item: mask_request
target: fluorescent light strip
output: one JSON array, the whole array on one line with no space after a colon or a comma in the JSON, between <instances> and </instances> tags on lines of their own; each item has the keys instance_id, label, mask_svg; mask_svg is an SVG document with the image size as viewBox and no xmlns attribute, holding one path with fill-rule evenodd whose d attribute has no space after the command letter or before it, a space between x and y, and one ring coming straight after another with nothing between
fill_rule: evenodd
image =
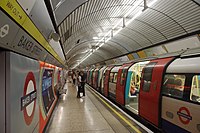
<instances>
[{"instance_id":1,"label":"fluorescent light strip","mask_svg":"<svg viewBox=\"0 0 200 133\"><path fill-rule=\"evenodd\" d=\"M55 11L60 7L63 2L65 2L65 0L61 0L55 7L54 11Z\"/></svg>"},{"instance_id":2,"label":"fluorescent light strip","mask_svg":"<svg viewBox=\"0 0 200 133\"><path fill-rule=\"evenodd\" d=\"M100 48L101 47L107 42L112 38L110 36L106 41L105 39L105 43L102 43L99 45L100 42L104 40L104 38L112 32L111 29L95 46L99 46L98 45L100 46L96 48L93 52L94 52ZM137 7L144 1L142 0L138 0L135 4L131 10L129 10L129 12L124 15L124 18L126 18L132 11L136 9L136 7ZM141 15L142 11L141 9L136 15L127 22L126 21L126 25L128 25L136 18L140 15ZM113 29L115 29L122 21L123 23L123 18L112 28ZM93 53L90 53L86 58L82 58L84 59L79 63L78 64L76 67L79 65L91 55ZM112 35L114 36L120 32L123 28L122 27L117 31ZM150 3L149 4L148 6L150 7L158 0L155 0Z\"/></svg>"},{"instance_id":3,"label":"fluorescent light strip","mask_svg":"<svg viewBox=\"0 0 200 133\"><path fill-rule=\"evenodd\" d=\"M97 37L93 37L94 40L100 39Z\"/></svg>"},{"instance_id":4,"label":"fluorescent light strip","mask_svg":"<svg viewBox=\"0 0 200 133\"><path fill-rule=\"evenodd\" d=\"M95 51L99 49L101 47L97 47L95 50Z\"/></svg>"},{"instance_id":5,"label":"fluorescent light strip","mask_svg":"<svg viewBox=\"0 0 200 133\"><path fill-rule=\"evenodd\" d=\"M98 47L102 47L105 43L103 43Z\"/></svg>"},{"instance_id":6,"label":"fluorescent light strip","mask_svg":"<svg viewBox=\"0 0 200 133\"><path fill-rule=\"evenodd\" d=\"M128 25L136 18L142 13L142 10L141 10L135 15L134 16L134 17L129 20L126 24L127 25Z\"/></svg>"},{"instance_id":7,"label":"fluorescent light strip","mask_svg":"<svg viewBox=\"0 0 200 133\"><path fill-rule=\"evenodd\" d=\"M126 17L131 13L134 12L132 11L136 9L136 7L137 7L145 0L138 0L131 9L132 10L128 10L130 11L123 16Z\"/></svg>"},{"instance_id":8,"label":"fluorescent light strip","mask_svg":"<svg viewBox=\"0 0 200 133\"><path fill-rule=\"evenodd\" d=\"M78 62L77 65L76 64L74 68L73 66L73 70L75 68L79 65L80 65L81 62L82 63L85 58L87 55L87 53L79 63Z\"/></svg>"},{"instance_id":9,"label":"fluorescent light strip","mask_svg":"<svg viewBox=\"0 0 200 133\"><path fill-rule=\"evenodd\" d=\"M154 3L158 1L156 0L153 1L147 5L150 7L154 4L156 4Z\"/></svg>"},{"instance_id":10,"label":"fluorescent light strip","mask_svg":"<svg viewBox=\"0 0 200 133\"><path fill-rule=\"evenodd\" d=\"M120 29L116 31L113 35L114 36L120 32L123 28L121 27Z\"/></svg>"},{"instance_id":11,"label":"fluorescent light strip","mask_svg":"<svg viewBox=\"0 0 200 133\"><path fill-rule=\"evenodd\" d=\"M122 19L111 29L115 29L119 24L123 22L123 17Z\"/></svg>"},{"instance_id":12,"label":"fluorescent light strip","mask_svg":"<svg viewBox=\"0 0 200 133\"><path fill-rule=\"evenodd\" d=\"M95 45L96 47L100 42L104 40L104 37Z\"/></svg>"},{"instance_id":13,"label":"fluorescent light strip","mask_svg":"<svg viewBox=\"0 0 200 133\"><path fill-rule=\"evenodd\" d=\"M79 63L78 64L76 67L79 65L90 56L93 54L91 53L88 55L84 58L83 58L81 62Z\"/></svg>"}]
</instances>

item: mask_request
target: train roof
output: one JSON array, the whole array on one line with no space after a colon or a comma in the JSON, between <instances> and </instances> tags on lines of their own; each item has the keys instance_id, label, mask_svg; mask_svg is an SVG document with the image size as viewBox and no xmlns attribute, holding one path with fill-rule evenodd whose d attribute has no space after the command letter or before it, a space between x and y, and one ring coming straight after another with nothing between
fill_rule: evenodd
<instances>
[{"instance_id":1,"label":"train roof","mask_svg":"<svg viewBox=\"0 0 200 133\"><path fill-rule=\"evenodd\" d=\"M112 68L111 72L118 72L118 71L121 66L116 66Z\"/></svg>"},{"instance_id":2,"label":"train roof","mask_svg":"<svg viewBox=\"0 0 200 133\"><path fill-rule=\"evenodd\" d=\"M166 73L200 73L200 57L192 57L190 58L178 58L173 61L167 68Z\"/></svg>"}]
</instances>

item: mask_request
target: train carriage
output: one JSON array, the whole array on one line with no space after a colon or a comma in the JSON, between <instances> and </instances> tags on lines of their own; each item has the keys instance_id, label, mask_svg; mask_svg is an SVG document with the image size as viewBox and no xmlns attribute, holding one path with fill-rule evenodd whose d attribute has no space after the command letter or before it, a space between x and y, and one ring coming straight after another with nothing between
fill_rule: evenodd
<instances>
[{"instance_id":1,"label":"train carriage","mask_svg":"<svg viewBox=\"0 0 200 133\"><path fill-rule=\"evenodd\" d=\"M125 97L124 99L125 93L126 81L129 67L133 64L131 61L130 63L126 63L124 64L119 68L117 80L118 81L117 84L116 95L116 99L117 103L122 104L120 105L125 105Z\"/></svg>"},{"instance_id":2,"label":"train carriage","mask_svg":"<svg viewBox=\"0 0 200 133\"><path fill-rule=\"evenodd\" d=\"M116 101L116 95L117 81L118 83L117 79L118 75L118 71L121 66L116 66L112 68L110 72L109 81L109 85L108 94L109 98L110 98L115 101Z\"/></svg>"},{"instance_id":3,"label":"train carriage","mask_svg":"<svg viewBox=\"0 0 200 133\"><path fill-rule=\"evenodd\" d=\"M161 92L161 88L162 78L165 72L165 70L167 66L174 58L175 57L168 57L170 58L166 58L151 60L148 64L147 63L143 69L140 89L139 96L139 115L158 127L160 123L160 116L161 106L160 108L161 102L161 98L160 96Z\"/></svg>"},{"instance_id":4,"label":"train carriage","mask_svg":"<svg viewBox=\"0 0 200 133\"><path fill-rule=\"evenodd\" d=\"M91 85L92 87L93 81L93 72L95 68L92 68L89 73L89 85Z\"/></svg>"},{"instance_id":5,"label":"train carriage","mask_svg":"<svg viewBox=\"0 0 200 133\"><path fill-rule=\"evenodd\" d=\"M135 115L141 118L155 127L162 130L164 132L181 132L185 133L192 132L196 133L200 132L200 118L198 114L200 107L200 65L200 57L195 54L191 56L186 53L190 52L181 51L181 52L174 53L160 56L160 58L150 58L136 61L132 63L126 63L120 66L111 65L107 67L105 66L98 70L99 71L98 80L96 80L98 86L100 83L100 92L105 96L119 104L123 107L131 112ZM90 74L93 70L95 69L91 69Z\"/></svg>"},{"instance_id":6,"label":"train carriage","mask_svg":"<svg viewBox=\"0 0 200 133\"><path fill-rule=\"evenodd\" d=\"M88 68L87 75L87 83L90 84L91 80L91 74L90 76L91 70L94 68L90 68L89 70Z\"/></svg>"},{"instance_id":7,"label":"train carriage","mask_svg":"<svg viewBox=\"0 0 200 133\"><path fill-rule=\"evenodd\" d=\"M106 74L107 69L108 69L110 68L106 66L106 67L103 71L102 69L102 74L100 87L100 91L103 95L104 93L104 87L105 83L104 85Z\"/></svg>"},{"instance_id":8,"label":"train carriage","mask_svg":"<svg viewBox=\"0 0 200 133\"><path fill-rule=\"evenodd\" d=\"M109 65L105 71L105 75L104 84L104 96L108 97L109 93L108 95L109 91L108 93L109 87L110 73L112 68L115 66L113 65L110 66Z\"/></svg>"},{"instance_id":9,"label":"train carriage","mask_svg":"<svg viewBox=\"0 0 200 133\"><path fill-rule=\"evenodd\" d=\"M185 57L181 58L178 58L173 61L168 67L165 74L163 82L162 91L162 104L161 117L162 129L166 132L181 132L183 133L188 132L192 132L196 133L200 132L200 118L199 114L200 106L200 72L200 57L189 57L191 58Z\"/></svg>"},{"instance_id":10,"label":"train carriage","mask_svg":"<svg viewBox=\"0 0 200 133\"><path fill-rule=\"evenodd\" d=\"M94 70L93 75L93 87L97 90L98 81L99 71L101 67L98 67Z\"/></svg>"},{"instance_id":11,"label":"train carriage","mask_svg":"<svg viewBox=\"0 0 200 133\"><path fill-rule=\"evenodd\" d=\"M98 79L97 83L98 81L97 86L97 90L101 93L102 93L101 86L101 85L103 81L102 82L104 71L106 68L106 66L103 66L103 67L99 69Z\"/></svg>"},{"instance_id":12,"label":"train carriage","mask_svg":"<svg viewBox=\"0 0 200 133\"><path fill-rule=\"evenodd\" d=\"M145 65L149 63L150 61L149 60L145 61L137 62L132 65L131 66L128 70L128 73L126 82L125 95L124 94L125 98L125 107L132 112L136 114L138 114L138 101L140 86L140 81L142 73L142 71Z\"/></svg>"}]
</instances>

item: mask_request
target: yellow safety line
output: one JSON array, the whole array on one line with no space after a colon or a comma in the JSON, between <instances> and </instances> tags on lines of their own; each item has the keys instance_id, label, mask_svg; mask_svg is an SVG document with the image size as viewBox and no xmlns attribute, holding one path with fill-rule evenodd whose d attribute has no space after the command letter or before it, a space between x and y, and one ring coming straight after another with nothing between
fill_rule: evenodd
<instances>
[{"instance_id":1,"label":"yellow safety line","mask_svg":"<svg viewBox=\"0 0 200 133\"><path fill-rule=\"evenodd\" d=\"M123 122L125 122L134 130L138 133L143 133L140 131L127 120L125 119L127 118L125 118L114 109L103 99L93 91L91 92L96 96L107 106L119 117L123 120L125 121Z\"/></svg>"},{"instance_id":2,"label":"yellow safety line","mask_svg":"<svg viewBox=\"0 0 200 133\"><path fill-rule=\"evenodd\" d=\"M43 46L47 51L53 55L55 59L56 59L63 65L65 65L61 58L58 55L47 41L37 28L33 23L32 21L21 7L17 2L16 0L0 0L0 7L2 7L16 22L20 25L34 38L39 42L39 44Z\"/></svg>"}]
</instances>

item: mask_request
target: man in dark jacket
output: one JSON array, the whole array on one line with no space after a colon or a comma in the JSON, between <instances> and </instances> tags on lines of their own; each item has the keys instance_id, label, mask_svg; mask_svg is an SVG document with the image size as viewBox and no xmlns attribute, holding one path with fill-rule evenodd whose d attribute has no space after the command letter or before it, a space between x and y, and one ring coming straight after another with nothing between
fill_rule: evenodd
<instances>
[{"instance_id":1,"label":"man in dark jacket","mask_svg":"<svg viewBox=\"0 0 200 133\"><path fill-rule=\"evenodd\" d=\"M86 73L82 71L81 74L82 78L81 76L82 81L81 84L82 88L83 96L85 96L85 86L87 74Z\"/></svg>"}]
</instances>

